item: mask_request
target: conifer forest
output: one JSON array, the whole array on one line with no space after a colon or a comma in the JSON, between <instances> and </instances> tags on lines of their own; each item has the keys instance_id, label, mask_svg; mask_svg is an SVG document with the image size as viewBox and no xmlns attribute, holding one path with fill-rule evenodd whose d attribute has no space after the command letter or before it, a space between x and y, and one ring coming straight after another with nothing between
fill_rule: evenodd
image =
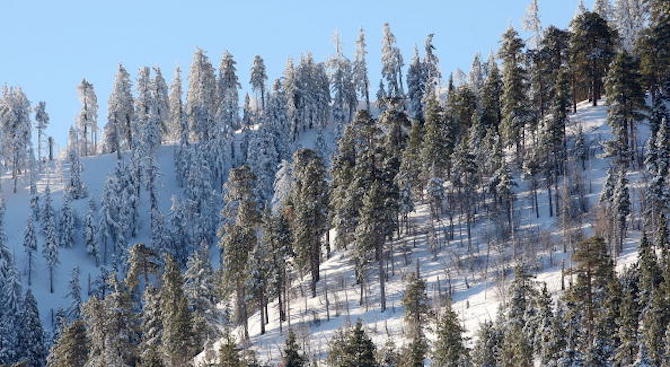
<instances>
[{"instance_id":1,"label":"conifer forest","mask_svg":"<svg viewBox=\"0 0 670 367\"><path fill-rule=\"evenodd\" d=\"M48 134L50 101L32 102L20 85L3 85L0 100L0 366L49 367L317 367L596 367L605 366L670 367L670 0L595 0L593 6L579 5L566 29L540 22L542 1L530 0L521 30L510 26L499 38L498 48L474 55L469 71L442 69L436 33L426 35L413 50L402 50L390 23L359 30L350 56L337 36L332 56L320 61L310 52L271 68L284 71L272 81L261 52L251 60L239 60L229 51L196 49L188 66L165 77L158 66L128 70L122 62L115 67L111 93L103 96L85 77L76 88L80 108L59 151ZM381 32L381 44L368 43L368 32ZM368 72L368 61L380 64L380 76ZM381 60L369 60L368 49L381 49ZM239 69L249 69L250 80L240 78ZM106 117L97 111L106 102Z\"/></svg>"}]
</instances>

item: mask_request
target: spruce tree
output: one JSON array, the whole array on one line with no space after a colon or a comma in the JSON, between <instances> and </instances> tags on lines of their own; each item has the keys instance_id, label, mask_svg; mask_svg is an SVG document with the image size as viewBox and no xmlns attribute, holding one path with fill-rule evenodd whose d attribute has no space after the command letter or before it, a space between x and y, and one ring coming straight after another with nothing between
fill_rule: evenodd
<instances>
[{"instance_id":1,"label":"spruce tree","mask_svg":"<svg viewBox=\"0 0 670 367\"><path fill-rule=\"evenodd\" d=\"M268 79L265 66L264 61L262 57L257 54L254 58L250 74L250 82L252 89L257 95L257 101L260 95L261 105L261 111L265 111L266 104L265 101L266 90L265 88L267 79Z\"/></svg>"},{"instance_id":2,"label":"spruce tree","mask_svg":"<svg viewBox=\"0 0 670 367\"><path fill-rule=\"evenodd\" d=\"M145 289L143 300L144 306L142 310L142 319L141 330L142 334L139 347L140 351L138 366L147 367L160 367L165 366L160 350L163 326L162 321L162 316L160 308L160 302L157 290L150 286Z\"/></svg>"},{"instance_id":3,"label":"spruce tree","mask_svg":"<svg viewBox=\"0 0 670 367\"><path fill-rule=\"evenodd\" d=\"M71 197L66 193L63 204L59 218L60 221L59 226L59 238L58 242L61 247L68 248L73 247L75 243L75 215L72 208L71 203Z\"/></svg>"},{"instance_id":4,"label":"spruce tree","mask_svg":"<svg viewBox=\"0 0 670 367\"><path fill-rule=\"evenodd\" d=\"M367 56L365 33L361 27L356 43L356 53L352 69L352 78L354 82L355 89L361 98L365 101L367 110L370 111L369 84L366 57Z\"/></svg>"},{"instance_id":5,"label":"spruce tree","mask_svg":"<svg viewBox=\"0 0 670 367\"><path fill-rule=\"evenodd\" d=\"M501 132L506 146L516 146L517 154L524 145L525 130L528 119L528 112L525 105L526 93L526 72L522 66L522 50L524 47L524 43L513 28L509 28L503 35L502 44L499 55L503 62L502 81L501 112Z\"/></svg>"}]
</instances>

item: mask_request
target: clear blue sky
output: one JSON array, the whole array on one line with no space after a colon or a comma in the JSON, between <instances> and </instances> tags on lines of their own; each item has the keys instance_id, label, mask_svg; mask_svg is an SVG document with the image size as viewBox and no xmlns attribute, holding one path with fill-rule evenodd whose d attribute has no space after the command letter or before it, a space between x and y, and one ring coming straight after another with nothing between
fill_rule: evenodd
<instances>
[{"instance_id":1,"label":"clear blue sky","mask_svg":"<svg viewBox=\"0 0 670 367\"><path fill-rule=\"evenodd\" d=\"M43 99L52 118L48 134L53 135L59 144L64 144L68 129L79 109L76 87L83 77L94 84L100 105L98 125L102 128L106 122L106 105L118 63L123 63L134 78L139 66L160 66L169 84L176 66L182 66L184 87L193 52L198 47L204 49L216 67L224 50L229 50L236 58L241 84L248 90L249 67L255 54L264 57L271 81L280 75L289 57L297 59L306 51L311 51L317 60L324 60L333 53L332 35L336 31L340 32L346 54L352 57L359 27L363 27L367 32L369 72L374 94L380 77L379 64L381 31L384 22L389 22L408 63L415 44L421 46L427 33L435 33L434 41L444 76L458 67L467 72L475 52L481 52L484 57L497 48L500 36L510 24L519 29L530 0L390 0L381 1L361 0L320 1L296 0L236 1L173 0L153 1L133 0L94 1L88 0L2 0L2 18L0 22L0 40L3 50L0 60L0 83L22 86L33 104ZM539 0L542 25L567 26L580 0Z\"/></svg>"}]
</instances>

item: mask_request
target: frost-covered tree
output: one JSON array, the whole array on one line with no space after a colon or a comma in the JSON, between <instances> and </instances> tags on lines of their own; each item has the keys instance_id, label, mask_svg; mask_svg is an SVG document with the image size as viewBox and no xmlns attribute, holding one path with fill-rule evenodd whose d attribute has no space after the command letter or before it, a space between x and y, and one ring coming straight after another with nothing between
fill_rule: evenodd
<instances>
[{"instance_id":1,"label":"frost-covered tree","mask_svg":"<svg viewBox=\"0 0 670 367\"><path fill-rule=\"evenodd\" d=\"M45 138L44 134L47 127L49 123L49 116L46 110L46 104L44 101L40 101L35 109L35 116L37 135L37 159L40 163L42 159L42 153L43 143Z\"/></svg>"},{"instance_id":2,"label":"frost-covered tree","mask_svg":"<svg viewBox=\"0 0 670 367\"><path fill-rule=\"evenodd\" d=\"M73 210L70 196L66 194L63 203L59 217L58 234L58 242L61 247L68 248L73 247L75 243L75 215Z\"/></svg>"},{"instance_id":3,"label":"frost-covered tree","mask_svg":"<svg viewBox=\"0 0 670 367\"><path fill-rule=\"evenodd\" d=\"M29 366L37 367L41 367L45 365L47 355L47 351L44 339L44 333L40 319L36 300L30 289L26 293L22 305L18 328L17 360L21 361Z\"/></svg>"},{"instance_id":4,"label":"frost-covered tree","mask_svg":"<svg viewBox=\"0 0 670 367\"><path fill-rule=\"evenodd\" d=\"M370 111L369 83L367 65L366 57L367 53L366 47L367 47L364 30L361 28L359 31L359 35L356 44L356 53L352 68L352 77L355 89L359 96L365 101L367 110Z\"/></svg>"},{"instance_id":5,"label":"frost-covered tree","mask_svg":"<svg viewBox=\"0 0 670 367\"><path fill-rule=\"evenodd\" d=\"M182 99L182 91L181 70L178 66L175 71L173 80L170 86L168 101L169 112L167 124L167 137L172 140L179 140L181 149L188 144L188 137L189 131L186 118L185 108Z\"/></svg>"},{"instance_id":6,"label":"frost-covered tree","mask_svg":"<svg viewBox=\"0 0 670 367\"><path fill-rule=\"evenodd\" d=\"M80 320L76 320L66 326L50 350L47 361L47 367L85 367L89 354L89 341L87 337L85 323ZM94 363L89 365L96 366Z\"/></svg>"},{"instance_id":7,"label":"frost-covered tree","mask_svg":"<svg viewBox=\"0 0 670 367\"><path fill-rule=\"evenodd\" d=\"M158 144L154 144L154 146L159 145L162 140L163 142L169 133L168 126L170 117L169 94L168 87L166 82L159 67L153 67L154 77L150 85L153 102L152 105L152 117L153 123L159 125L158 131L154 134L157 134L159 139ZM152 137L154 140L156 137Z\"/></svg>"},{"instance_id":8,"label":"frost-covered tree","mask_svg":"<svg viewBox=\"0 0 670 367\"><path fill-rule=\"evenodd\" d=\"M207 141L215 137L217 125L215 125L217 93L217 85L213 67L203 50L197 49L194 55L189 76L189 85L186 100L186 113L189 129L194 137L200 141Z\"/></svg>"},{"instance_id":9,"label":"frost-covered tree","mask_svg":"<svg viewBox=\"0 0 670 367\"><path fill-rule=\"evenodd\" d=\"M77 128L80 138L80 145L79 150L83 156L86 156L97 153L97 135L98 131L97 120L98 109L97 98L93 85L84 78L78 87L79 98L81 105L81 109L77 119Z\"/></svg>"},{"instance_id":10,"label":"frost-covered tree","mask_svg":"<svg viewBox=\"0 0 670 367\"><path fill-rule=\"evenodd\" d=\"M256 94L256 100L260 95L261 107L261 111L265 112L266 102L265 104L266 88L266 82L268 78L263 58L259 55L256 55L254 58L250 74L250 82L252 89Z\"/></svg>"},{"instance_id":11,"label":"frost-covered tree","mask_svg":"<svg viewBox=\"0 0 670 367\"><path fill-rule=\"evenodd\" d=\"M328 189L325 168L322 160L314 151L307 149L302 149L295 152L293 156L293 174L295 182L291 197L295 214L293 221L294 245L296 253L296 260L298 266L309 270L311 277L310 288L312 297L316 297L316 285L320 278L321 253L322 249L321 238L327 229Z\"/></svg>"},{"instance_id":12,"label":"frost-covered tree","mask_svg":"<svg viewBox=\"0 0 670 367\"><path fill-rule=\"evenodd\" d=\"M160 367L165 366L160 350L163 327L158 292L156 288L150 286L145 289L143 297L143 302L144 306L142 310L141 319L141 330L142 334L139 347L140 350L138 366L145 367Z\"/></svg>"},{"instance_id":13,"label":"frost-covered tree","mask_svg":"<svg viewBox=\"0 0 670 367\"><path fill-rule=\"evenodd\" d=\"M162 332L161 345L160 349L163 355L166 366L183 366L191 359L196 351L193 338L192 323L192 314L188 307L188 302L183 290L184 280L178 265L172 257L168 255L165 262L165 269L162 278L162 284L158 296L160 300L160 310L162 322Z\"/></svg>"},{"instance_id":14,"label":"frost-covered tree","mask_svg":"<svg viewBox=\"0 0 670 367\"><path fill-rule=\"evenodd\" d=\"M382 68L382 76L386 82L389 96L396 98L401 97L404 93L403 89L402 76L403 59L399 48L397 47L395 35L391 31L389 23L384 24L382 43L382 54L381 58Z\"/></svg>"},{"instance_id":15,"label":"frost-covered tree","mask_svg":"<svg viewBox=\"0 0 670 367\"><path fill-rule=\"evenodd\" d=\"M343 129L343 125L351 120L356 109L357 100L355 83L353 77L353 72L352 63L343 54L339 33L335 35L335 41L336 53L328 62L332 95L332 114L334 122L337 124L339 133Z\"/></svg>"},{"instance_id":16,"label":"frost-covered tree","mask_svg":"<svg viewBox=\"0 0 670 367\"><path fill-rule=\"evenodd\" d=\"M529 46L532 50L538 48L541 41L543 32L541 22L539 15L539 11L538 0L531 0L531 1L527 9L526 15L524 19L524 29L532 34L529 42Z\"/></svg>"},{"instance_id":17,"label":"frost-covered tree","mask_svg":"<svg viewBox=\"0 0 670 367\"><path fill-rule=\"evenodd\" d=\"M80 271L79 266L75 266L72 270L71 278L68 285L68 291L67 295L70 300L70 305L68 308L67 313L70 320L75 320L79 319L80 315L80 310L82 302L81 288L80 279Z\"/></svg>"},{"instance_id":18,"label":"frost-covered tree","mask_svg":"<svg viewBox=\"0 0 670 367\"><path fill-rule=\"evenodd\" d=\"M33 254L37 249L37 239L33 219L32 217L29 217L27 223L25 227L23 244L26 254L27 258L28 274L28 285L31 286L32 272L32 260Z\"/></svg>"},{"instance_id":19,"label":"frost-covered tree","mask_svg":"<svg viewBox=\"0 0 670 367\"><path fill-rule=\"evenodd\" d=\"M248 166L241 166L230 171L229 177L225 187L224 207L221 212L222 222L218 232L219 244L223 252L222 263L224 271L224 282L228 290L235 292L235 311L238 325L244 325L244 339L248 339L248 319L246 299L246 281L249 275L248 263L250 254L256 245L257 239L257 228L260 223L260 214L258 208L258 203L254 191L256 177Z\"/></svg>"},{"instance_id":20,"label":"frost-covered tree","mask_svg":"<svg viewBox=\"0 0 670 367\"><path fill-rule=\"evenodd\" d=\"M230 134L234 131L240 128L239 103L239 90L241 87L236 72L236 63L231 53L227 51L223 55L218 72L217 87L217 119L219 124L219 129L226 134Z\"/></svg>"},{"instance_id":21,"label":"frost-covered tree","mask_svg":"<svg viewBox=\"0 0 670 367\"><path fill-rule=\"evenodd\" d=\"M96 220L96 214L97 208L94 200L92 198L88 203L88 209L85 216L83 226L83 239L87 254L95 259L96 266L98 266L100 261L101 255L98 239L98 224Z\"/></svg>"},{"instance_id":22,"label":"frost-covered tree","mask_svg":"<svg viewBox=\"0 0 670 367\"><path fill-rule=\"evenodd\" d=\"M30 103L23 91L20 87L8 87L4 86L0 100L0 141L2 148L2 154L5 160L5 166L11 166L11 176L13 180L13 192L17 193L19 174L28 168L29 160L28 154L31 143Z\"/></svg>"},{"instance_id":23,"label":"frost-covered tree","mask_svg":"<svg viewBox=\"0 0 670 367\"><path fill-rule=\"evenodd\" d=\"M122 149L130 149L134 147L133 135L134 113L134 103L132 93L132 86L129 74L124 67L120 63L115 79L112 91L108 100L108 121L104 129L104 144L103 151L107 153L116 152L119 158Z\"/></svg>"},{"instance_id":24,"label":"frost-covered tree","mask_svg":"<svg viewBox=\"0 0 670 367\"><path fill-rule=\"evenodd\" d=\"M54 284L53 280L55 267L59 264L59 240L56 225L56 219L54 214L50 215L46 215L46 209L47 205L50 201L50 194L48 186L45 192L47 196L45 207L45 214L43 215L44 231L45 240L43 250L42 252L49 270L49 275L50 293L53 293L54 289Z\"/></svg>"},{"instance_id":25,"label":"frost-covered tree","mask_svg":"<svg viewBox=\"0 0 670 367\"><path fill-rule=\"evenodd\" d=\"M70 173L69 178L66 185L66 192L72 199L77 200L83 198L85 198L88 194L85 183L83 181L81 175L83 171L83 166L79 157L79 152L76 150L70 150L69 155L68 153L70 164Z\"/></svg>"}]
</instances>

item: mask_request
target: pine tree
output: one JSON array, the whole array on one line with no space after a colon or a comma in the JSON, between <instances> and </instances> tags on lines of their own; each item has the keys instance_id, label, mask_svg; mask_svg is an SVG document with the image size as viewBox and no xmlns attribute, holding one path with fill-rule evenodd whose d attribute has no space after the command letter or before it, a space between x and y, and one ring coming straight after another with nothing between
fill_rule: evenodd
<instances>
[{"instance_id":1,"label":"pine tree","mask_svg":"<svg viewBox=\"0 0 670 367\"><path fill-rule=\"evenodd\" d=\"M170 115L169 96L168 87L166 82L159 67L153 67L154 77L150 85L153 102L153 109L152 113L154 116L153 120L154 125L160 125L159 130L154 127L155 133L159 139L157 145L154 140L154 147L160 144L160 142L165 140L169 133L168 126ZM156 138L155 135L152 140Z\"/></svg>"},{"instance_id":2,"label":"pine tree","mask_svg":"<svg viewBox=\"0 0 670 367\"><path fill-rule=\"evenodd\" d=\"M645 102L644 91L639 81L638 64L633 57L623 51L616 56L610 66L605 83L605 91L609 105L608 114L608 124L612 127L615 141L611 143L610 154L614 156L620 164L627 165L629 161L637 161L637 125L644 117L642 112L645 108Z\"/></svg>"},{"instance_id":3,"label":"pine tree","mask_svg":"<svg viewBox=\"0 0 670 367\"><path fill-rule=\"evenodd\" d=\"M225 195L224 199L225 205L221 212L222 222L218 233L219 245L223 252L222 260L224 281L228 290L234 290L236 299L235 308L238 326L243 324L245 332L244 338L248 338L248 322L246 298L247 298L245 285L249 271L248 267L249 255L256 245L257 239L256 229L260 221L260 215L256 198L254 193L255 177L247 165L230 170L228 181L224 187Z\"/></svg>"},{"instance_id":4,"label":"pine tree","mask_svg":"<svg viewBox=\"0 0 670 367\"><path fill-rule=\"evenodd\" d=\"M141 327L142 335L139 348L140 352L138 366L147 367L161 367L166 365L163 362L162 356L160 351L163 325L158 292L155 288L150 286L145 289L143 300L144 306L142 310L142 323Z\"/></svg>"},{"instance_id":5,"label":"pine tree","mask_svg":"<svg viewBox=\"0 0 670 367\"><path fill-rule=\"evenodd\" d=\"M2 153L6 161L5 165L11 168L11 177L13 181L13 193L16 193L18 188L18 180L20 173L28 168L29 160L28 154L31 146L30 140L31 136L30 105L26 95L20 87L12 87L10 88L5 86L2 91L2 96L0 99L0 131L2 134L0 141L2 144Z\"/></svg>"},{"instance_id":6,"label":"pine tree","mask_svg":"<svg viewBox=\"0 0 670 367\"><path fill-rule=\"evenodd\" d=\"M174 141L179 141L179 153L188 143L189 131L185 114L185 110L182 99L182 91L181 70L178 66L174 73L174 77L169 90L168 102L169 112L167 126L168 133L167 134L168 138ZM178 154L176 154L175 157L178 163ZM181 167L182 170L177 172L183 172L183 167Z\"/></svg>"},{"instance_id":7,"label":"pine tree","mask_svg":"<svg viewBox=\"0 0 670 367\"><path fill-rule=\"evenodd\" d=\"M37 133L37 159L41 166L42 158L42 143L43 145L45 131L49 123L49 116L46 110L46 104L44 101L40 101L35 109L35 117Z\"/></svg>"},{"instance_id":8,"label":"pine tree","mask_svg":"<svg viewBox=\"0 0 670 367\"><path fill-rule=\"evenodd\" d=\"M602 17L596 13L587 11L574 18L571 24L570 54L573 76L581 89L575 94L574 98L588 97L593 106L597 106L598 99L600 99L602 90L602 78L606 75L608 67L614 55L615 40L616 34Z\"/></svg>"},{"instance_id":9,"label":"pine tree","mask_svg":"<svg viewBox=\"0 0 670 367\"><path fill-rule=\"evenodd\" d=\"M70 194L66 194L64 200L59 219L58 233L59 237L58 242L60 246L65 248L69 248L74 246L75 236L75 215L72 208L71 203L71 199L69 195Z\"/></svg>"},{"instance_id":10,"label":"pine tree","mask_svg":"<svg viewBox=\"0 0 670 367\"><path fill-rule=\"evenodd\" d=\"M617 237L618 241L616 254L620 254L623 250L623 244L626 233L627 225L627 218L631 211L631 206L630 197L628 189L628 181L626 177L626 170L619 171L617 182L615 188L614 188L612 208L614 213L617 232Z\"/></svg>"},{"instance_id":11,"label":"pine tree","mask_svg":"<svg viewBox=\"0 0 670 367\"><path fill-rule=\"evenodd\" d=\"M366 58L367 55L365 33L361 27L356 43L356 55L353 63L352 72L352 78L356 91L366 104L366 109L370 112L369 83Z\"/></svg>"},{"instance_id":12,"label":"pine tree","mask_svg":"<svg viewBox=\"0 0 670 367\"><path fill-rule=\"evenodd\" d=\"M384 26L382 42L382 57L381 61L382 65L382 75L386 82L389 95L394 98L401 97L404 93L402 84L402 75L401 70L404 63L400 50L396 45L396 40L395 36L391 31L389 24L385 22Z\"/></svg>"},{"instance_id":13,"label":"pine tree","mask_svg":"<svg viewBox=\"0 0 670 367\"><path fill-rule=\"evenodd\" d=\"M491 55L487 65L488 73L481 92L481 104L482 112L481 123L485 129L497 129L502 120L501 107L502 81L495 58Z\"/></svg>"},{"instance_id":14,"label":"pine tree","mask_svg":"<svg viewBox=\"0 0 670 367\"><path fill-rule=\"evenodd\" d=\"M84 367L87 362L89 354L89 341L86 332L86 328L84 322L80 320L76 320L66 327L51 349L47 361L47 367Z\"/></svg>"},{"instance_id":15,"label":"pine tree","mask_svg":"<svg viewBox=\"0 0 670 367\"><path fill-rule=\"evenodd\" d=\"M44 341L44 333L40 319L36 300L31 291L27 290L24 300L18 326L18 359L29 366L40 367L45 365L47 354L47 350Z\"/></svg>"},{"instance_id":16,"label":"pine tree","mask_svg":"<svg viewBox=\"0 0 670 367\"><path fill-rule=\"evenodd\" d=\"M43 217L45 240L44 247L42 252L49 269L50 294L54 292L54 284L53 280L55 267L59 264L59 241L55 222L56 218L53 214L46 214L49 213L48 207L51 205L50 192L48 186L45 193L46 197L45 210Z\"/></svg>"},{"instance_id":17,"label":"pine tree","mask_svg":"<svg viewBox=\"0 0 670 367\"><path fill-rule=\"evenodd\" d=\"M78 86L79 98L82 105L81 110L77 119L77 129L81 139L80 144L82 145L78 149L84 157L86 156L97 153L97 133L98 129L97 122L97 109L98 111L97 99L93 85L84 78L79 86Z\"/></svg>"},{"instance_id":18,"label":"pine tree","mask_svg":"<svg viewBox=\"0 0 670 367\"><path fill-rule=\"evenodd\" d=\"M98 266L100 261L101 253L97 236L98 227L96 221L95 215L96 211L95 201L91 199L88 204L88 210L84 219L84 223L83 234L84 244L88 255L93 257L95 260L96 266Z\"/></svg>"},{"instance_id":19,"label":"pine tree","mask_svg":"<svg viewBox=\"0 0 670 367\"><path fill-rule=\"evenodd\" d=\"M189 83L186 101L186 113L189 130L196 139L200 141L207 141L215 137L215 121L216 109L215 105L217 98L217 85L214 73L214 68L202 49L197 49L194 55L189 76Z\"/></svg>"},{"instance_id":20,"label":"pine tree","mask_svg":"<svg viewBox=\"0 0 670 367\"><path fill-rule=\"evenodd\" d=\"M209 247L204 240L200 247L189 257L186 270L184 274L184 292L187 298L189 306L193 313L194 330L196 334L196 339L207 343L212 342L219 334L218 329L213 325L218 321L218 312L215 307L217 300L215 286L215 277L209 259Z\"/></svg>"},{"instance_id":21,"label":"pine tree","mask_svg":"<svg viewBox=\"0 0 670 367\"><path fill-rule=\"evenodd\" d=\"M70 320L75 320L80 318L80 310L82 302L81 290L80 277L80 270L78 266L75 266L72 270L72 276L69 282L68 287L68 291L67 295L71 302L70 306L67 311L67 314Z\"/></svg>"},{"instance_id":22,"label":"pine tree","mask_svg":"<svg viewBox=\"0 0 670 367\"><path fill-rule=\"evenodd\" d=\"M108 153L117 152L117 156L120 158L121 149L130 149L134 147L133 142L132 129L134 118L134 103L131 89L132 87L129 74L123 66L120 64L116 75L112 92L108 100L108 121L104 129L104 144L103 151Z\"/></svg>"},{"instance_id":23,"label":"pine tree","mask_svg":"<svg viewBox=\"0 0 670 367\"><path fill-rule=\"evenodd\" d=\"M308 360L306 356L302 354L298 345L296 341L296 336L293 330L289 330L289 331L285 340L285 345L283 351L282 366L289 367L304 367L308 364Z\"/></svg>"},{"instance_id":24,"label":"pine tree","mask_svg":"<svg viewBox=\"0 0 670 367\"><path fill-rule=\"evenodd\" d=\"M427 71L419 56L418 49L415 47L413 56L408 68L407 75L407 85L408 91L407 96L409 100L409 108L412 117L417 120L423 121L423 105L422 105L427 86L426 87L427 79Z\"/></svg>"},{"instance_id":25,"label":"pine tree","mask_svg":"<svg viewBox=\"0 0 670 367\"><path fill-rule=\"evenodd\" d=\"M162 322L162 336L160 349L164 357L165 366L182 366L193 357L194 349L192 330L192 316L188 306L187 300L183 291L183 285L184 281L179 269L178 265L170 255L166 256L165 269L162 278L162 285L159 292L160 306L160 311Z\"/></svg>"},{"instance_id":26,"label":"pine tree","mask_svg":"<svg viewBox=\"0 0 670 367\"><path fill-rule=\"evenodd\" d=\"M433 346L433 362L436 366L445 367L462 367L469 366L469 352L464 343L465 341L463 336L464 328L460 325L457 314L452 308L451 303L447 301L447 305L444 308L437 321L436 330L437 339Z\"/></svg>"},{"instance_id":27,"label":"pine tree","mask_svg":"<svg viewBox=\"0 0 670 367\"><path fill-rule=\"evenodd\" d=\"M531 33L531 38L528 46L532 49L537 49L542 41L542 35L543 31L539 15L539 8L537 0L531 0L531 1L527 9L526 15L524 19L524 29Z\"/></svg>"},{"instance_id":28,"label":"pine tree","mask_svg":"<svg viewBox=\"0 0 670 367\"><path fill-rule=\"evenodd\" d=\"M253 63L250 74L250 82L252 89L257 95L257 101L260 94L261 106L261 111L265 111L266 104L265 101L265 97L266 93L265 84L268 78L267 76L266 69L263 58L257 54L254 58Z\"/></svg>"},{"instance_id":29,"label":"pine tree","mask_svg":"<svg viewBox=\"0 0 670 367\"><path fill-rule=\"evenodd\" d=\"M32 284L31 280L32 278L32 260L33 254L37 249L37 240L34 225L33 218L29 217L25 228L23 245L27 256L28 274L28 285L31 286Z\"/></svg>"},{"instance_id":30,"label":"pine tree","mask_svg":"<svg viewBox=\"0 0 670 367\"><path fill-rule=\"evenodd\" d=\"M408 327L408 336L411 340L407 351L405 351L404 361L400 364L408 367L422 365L427 353L428 347L424 332L424 325L426 325L428 316L430 315L430 309L426 292L426 282L416 273L410 273L407 282L405 291L402 302L405 312L404 320Z\"/></svg>"},{"instance_id":31,"label":"pine tree","mask_svg":"<svg viewBox=\"0 0 670 367\"><path fill-rule=\"evenodd\" d=\"M217 83L217 94L218 106L217 117L223 132L230 133L240 128L240 118L238 113L239 107L239 97L238 95L240 86L236 72L235 62L232 55L227 51L225 51L221 61Z\"/></svg>"},{"instance_id":32,"label":"pine tree","mask_svg":"<svg viewBox=\"0 0 670 367\"><path fill-rule=\"evenodd\" d=\"M240 351L236 344L235 338L231 335L229 330L225 330L220 347L219 352L219 360L218 367L246 367L240 355Z\"/></svg>"},{"instance_id":33,"label":"pine tree","mask_svg":"<svg viewBox=\"0 0 670 367\"><path fill-rule=\"evenodd\" d=\"M291 196L294 209L293 230L297 265L302 268L308 268L311 276L310 288L312 297L316 297L316 285L320 278L321 252L322 248L321 239L327 229L328 185L326 181L326 171L322 160L314 151L307 149L302 149L295 152L293 156L293 174L295 178L295 184Z\"/></svg>"},{"instance_id":34,"label":"pine tree","mask_svg":"<svg viewBox=\"0 0 670 367\"><path fill-rule=\"evenodd\" d=\"M524 133L528 119L528 112L525 105L526 87L526 72L522 66L522 50L524 46L523 41L519 38L518 34L513 28L509 28L503 35L502 45L499 55L503 61L502 81L501 114L501 134L504 138L505 145L510 146L515 145L518 153L524 145Z\"/></svg>"},{"instance_id":35,"label":"pine tree","mask_svg":"<svg viewBox=\"0 0 670 367\"><path fill-rule=\"evenodd\" d=\"M362 322L359 319L354 326L343 335L340 343L332 343L328 358L330 366L337 367L375 367L379 366L375 358L376 347L363 328Z\"/></svg>"}]
</instances>

